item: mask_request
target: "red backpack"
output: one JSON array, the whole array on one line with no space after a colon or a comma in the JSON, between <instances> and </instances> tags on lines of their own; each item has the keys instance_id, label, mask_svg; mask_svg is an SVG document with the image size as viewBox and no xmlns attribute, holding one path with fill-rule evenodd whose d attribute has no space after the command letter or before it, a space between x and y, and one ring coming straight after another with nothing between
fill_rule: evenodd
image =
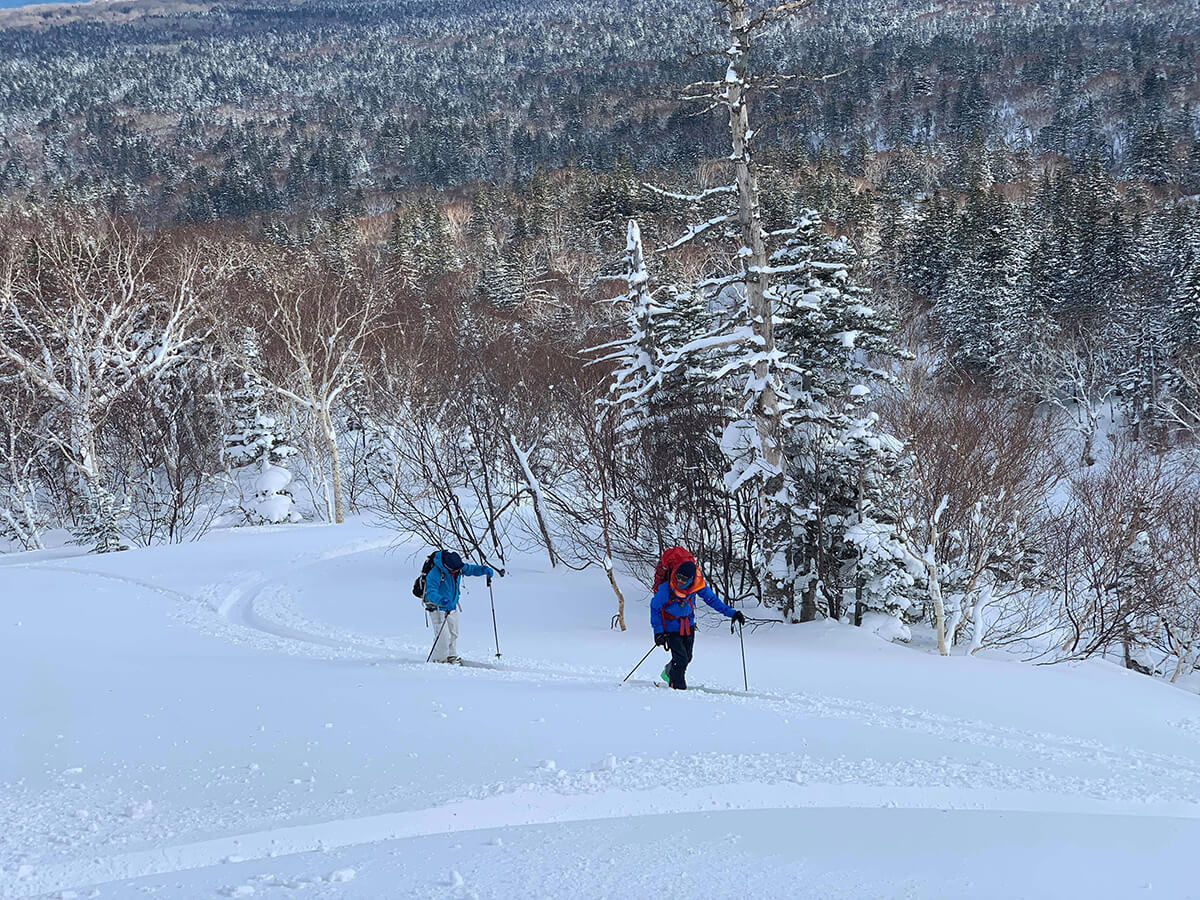
<instances>
[{"instance_id":1,"label":"red backpack","mask_svg":"<svg viewBox=\"0 0 1200 900\"><path fill-rule=\"evenodd\" d=\"M652 591L656 591L660 586L668 581L675 570L680 564L686 561L691 562L699 568L692 553L683 547L675 546L664 551L656 567Z\"/></svg>"},{"instance_id":2,"label":"red backpack","mask_svg":"<svg viewBox=\"0 0 1200 900\"><path fill-rule=\"evenodd\" d=\"M685 548L677 546L668 549L663 553L655 570L654 588L656 592L661 585L669 582L677 568L685 561L696 565L697 573L696 580L701 588L704 583L694 556ZM694 593L690 593L684 598L688 612L682 616L674 616L664 607L661 611L662 618L667 625L676 620L682 620L679 629L679 634L691 634L690 617L694 612Z\"/></svg>"}]
</instances>

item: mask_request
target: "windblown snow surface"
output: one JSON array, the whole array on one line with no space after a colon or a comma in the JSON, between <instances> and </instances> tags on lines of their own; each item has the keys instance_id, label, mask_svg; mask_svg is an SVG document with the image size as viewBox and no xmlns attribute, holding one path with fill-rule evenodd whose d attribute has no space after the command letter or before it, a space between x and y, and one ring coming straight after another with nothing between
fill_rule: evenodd
<instances>
[{"instance_id":1,"label":"windblown snow surface","mask_svg":"<svg viewBox=\"0 0 1200 900\"><path fill-rule=\"evenodd\" d=\"M650 685L666 659L656 650L630 685L619 681L651 644L645 591L630 582L630 631L609 630L614 601L602 569L551 572L542 557L521 557L494 589L502 659L495 660L488 594L482 578L467 581L460 648L468 659L497 666L461 668L423 663L433 637L409 588L426 548L395 544L391 533L354 523L216 534L197 544L99 557L28 554L0 558L0 897L672 898L677 897L1200 897L1200 697L1102 663L1041 667L995 659L936 657L831 623L746 631L750 693L674 692ZM713 688L741 689L739 643L721 620L703 619L689 679Z\"/></svg>"}]
</instances>

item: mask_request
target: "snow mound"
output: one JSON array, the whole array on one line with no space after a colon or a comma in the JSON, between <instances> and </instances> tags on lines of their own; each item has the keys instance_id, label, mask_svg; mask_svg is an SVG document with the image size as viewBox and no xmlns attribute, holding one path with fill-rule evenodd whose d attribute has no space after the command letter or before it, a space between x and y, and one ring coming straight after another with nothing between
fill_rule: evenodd
<instances>
[{"instance_id":1,"label":"snow mound","mask_svg":"<svg viewBox=\"0 0 1200 900\"><path fill-rule=\"evenodd\" d=\"M868 611L863 615L862 628L886 641L902 643L909 643L912 638L911 629L897 618L878 611Z\"/></svg>"}]
</instances>

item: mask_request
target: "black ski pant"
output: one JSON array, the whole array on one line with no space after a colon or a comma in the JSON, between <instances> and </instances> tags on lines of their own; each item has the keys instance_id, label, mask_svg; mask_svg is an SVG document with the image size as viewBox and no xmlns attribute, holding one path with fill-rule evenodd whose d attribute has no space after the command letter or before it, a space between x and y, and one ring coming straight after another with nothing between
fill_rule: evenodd
<instances>
[{"instance_id":1,"label":"black ski pant","mask_svg":"<svg viewBox=\"0 0 1200 900\"><path fill-rule=\"evenodd\" d=\"M671 660L667 666L667 672L671 689L686 690L686 669L693 657L695 629L685 635L667 632L667 646L671 654Z\"/></svg>"}]
</instances>

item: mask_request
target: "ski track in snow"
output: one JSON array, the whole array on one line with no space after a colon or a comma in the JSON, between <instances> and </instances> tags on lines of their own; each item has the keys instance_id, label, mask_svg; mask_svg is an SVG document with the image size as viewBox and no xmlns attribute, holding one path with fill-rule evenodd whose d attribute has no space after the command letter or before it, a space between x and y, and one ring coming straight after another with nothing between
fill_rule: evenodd
<instances>
[{"instance_id":1,"label":"ski track in snow","mask_svg":"<svg viewBox=\"0 0 1200 900\"><path fill-rule=\"evenodd\" d=\"M850 720L878 728L912 731L959 743L985 745L1040 756L1058 763L1086 762L1124 770L1153 780L1185 777L1192 789L1185 802L1200 804L1200 763L1193 758L1151 753L1053 733L1022 730L979 720L955 718L912 707L889 706L858 700L803 693L789 694L711 689L690 693L686 699L701 702L747 702L773 706L783 713L815 719ZM423 649L412 644L354 635L306 619L289 606L287 589L260 578L252 589L238 588L235 602L220 605L227 620L286 641L290 652L306 652L289 642L298 642L357 659L369 659L381 665L423 665ZM446 669L448 677L478 677L469 669L484 670L492 677L542 682L546 677L618 685L616 673L587 667L564 669L533 660L521 660L519 664L475 664L467 670ZM312 565L374 548L359 548L324 555ZM1175 790L1165 796L1137 793L1148 802L1182 799ZM1200 722L1191 720L1178 726L1200 736ZM257 599L269 599L271 616L258 611ZM624 688L639 689L648 681ZM1076 793L1077 784L1064 793Z\"/></svg>"},{"instance_id":2,"label":"ski track in snow","mask_svg":"<svg viewBox=\"0 0 1200 900\"><path fill-rule=\"evenodd\" d=\"M140 833L111 834L81 821L78 835L57 837L77 854L85 846L110 853L22 867L16 882L0 873L0 898L22 897L148 875L159 875L215 865L233 858L245 860L403 838L493 828L712 810L837 806L1011 810L1200 818L1200 762L1193 758L1154 753L1054 733L1033 731L904 707L802 692L784 694L716 690L682 695L679 701L700 704L753 704L795 719L846 721L876 729L914 732L968 748L962 756L895 761L818 757L803 753L731 754L677 754L665 759L607 757L581 772L545 767L520 778L470 789L429 808L364 816L328 804L304 810L307 821L326 813L337 817L311 824L276 826L240 834L169 845L176 833L150 820ZM423 667L426 649L409 643L353 634L307 619L294 610L287 587L262 572L245 572L193 595L122 575L50 563L22 567L108 579L151 591L176 601L176 616L204 632L257 649L325 660L355 660L388 667ZM550 677L600 689L657 692L645 683L619 685L619 673L592 668L562 669L533 659L498 665L437 669L442 677L541 682ZM973 745L1028 755L1055 769L1103 769L1103 777L1071 776L1049 768L1011 767L969 757ZM359 542L337 551L298 558L288 576L326 561L380 549L386 542ZM74 779L69 771L61 775L62 797L24 798L41 809L69 810ZM276 823L298 812L284 797L263 806L247 822ZM219 809L197 810L185 826L193 834L211 834L222 825ZM665 791L658 774L667 765L683 779ZM1190 736L1200 738L1200 719L1173 723ZM155 849L110 854L120 844L155 844ZM0 814L0 823L22 832L22 823ZM130 766L121 780L143 781ZM124 802L113 777L113 803ZM53 835L37 835L45 846L56 843ZM125 810L125 825L142 817ZM754 773L754 783L741 781L746 772Z\"/></svg>"},{"instance_id":3,"label":"ski track in snow","mask_svg":"<svg viewBox=\"0 0 1200 900\"><path fill-rule=\"evenodd\" d=\"M309 825L296 825L89 860L82 860L47 866L26 874L21 888L29 894L2 894L6 899L140 877L172 874L221 864L309 852L328 851L384 841L503 828L629 818L631 806L641 810L637 815L689 814L729 810L749 811L794 808L855 808L972 809L1124 816L1131 812L1082 798L1070 801L1027 791L1016 797L996 791L980 792L976 804L962 802L960 789L940 789L922 785L881 790L868 785L805 785L756 781L683 789L658 785L646 789L616 790L552 799L543 792L526 789L507 796L451 803L436 808L346 819Z\"/></svg>"}]
</instances>

